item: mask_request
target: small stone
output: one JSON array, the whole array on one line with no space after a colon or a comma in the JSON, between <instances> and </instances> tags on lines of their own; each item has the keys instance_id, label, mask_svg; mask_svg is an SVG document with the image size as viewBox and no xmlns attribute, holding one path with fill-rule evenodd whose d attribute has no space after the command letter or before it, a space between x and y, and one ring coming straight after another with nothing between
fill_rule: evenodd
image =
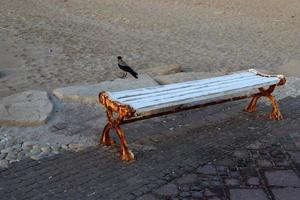
<instances>
[{"instance_id":1,"label":"small stone","mask_svg":"<svg viewBox=\"0 0 300 200\"><path fill-rule=\"evenodd\" d=\"M52 146L51 148L53 153L60 153L58 152L62 149L61 148L60 146Z\"/></svg>"},{"instance_id":2,"label":"small stone","mask_svg":"<svg viewBox=\"0 0 300 200\"><path fill-rule=\"evenodd\" d=\"M45 153L50 153L51 150L49 146L43 146L42 148L41 146L41 151Z\"/></svg>"},{"instance_id":3,"label":"small stone","mask_svg":"<svg viewBox=\"0 0 300 200\"><path fill-rule=\"evenodd\" d=\"M8 160L16 160L17 158L16 154L14 152L10 151L10 153L9 151L5 159Z\"/></svg>"},{"instance_id":4,"label":"small stone","mask_svg":"<svg viewBox=\"0 0 300 200\"><path fill-rule=\"evenodd\" d=\"M8 168L8 161L6 160L0 160L0 168Z\"/></svg>"},{"instance_id":5,"label":"small stone","mask_svg":"<svg viewBox=\"0 0 300 200\"><path fill-rule=\"evenodd\" d=\"M31 149L36 143L32 141L27 141L23 143L22 147L24 148Z\"/></svg>"},{"instance_id":6,"label":"small stone","mask_svg":"<svg viewBox=\"0 0 300 200\"><path fill-rule=\"evenodd\" d=\"M10 147L9 147L5 149L3 149L1 150L1 154L8 154L11 150L12 152L12 148Z\"/></svg>"},{"instance_id":7,"label":"small stone","mask_svg":"<svg viewBox=\"0 0 300 200\"><path fill-rule=\"evenodd\" d=\"M2 154L1 152L0 156L0 160L5 159L6 155L7 154Z\"/></svg>"},{"instance_id":8,"label":"small stone","mask_svg":"<svg viewBox=\"0 0 300 200\"><path fill-rule=\"evenodd\" d=\"M68 145L70 149L77 152L78 151L79 151L83 150L83 146L79 144L70 144Z\"/></svg>"},{"instance_id":9,"label":"small stone","mask_svg":"<svg viewBox=\"0 0 300 200\"><path fill-rule=\"evenodd\" d=\"M22 160L25 156L26 155L24 151L22 151L17 154L17 159L18 161Z\"/></svg>"},{"instance_id":10,"label":"small stone","mask_svg":"<svg viewBox=\"0 0 300 200\"><path fill-rule=\"evenodd\" d=\"M37 154L41 153L41 149L39 148L34 148L29 152L32 154Z\"/></svg>"},{"instance_id":11,"label":"small stone","mask_svg":"<svg viewBox=\"0 0 300 200\"><path fill-rule=\"evenodd\" d=\"M163 196L176 196L178 193L178 189L176 185L171 183L172 184L168 184L161 187L154 192L157 194Z\"/></svg>"},{"instance_id":12,"label":"small stone","mask_svg":"<svg viewBox=\"0 0 300 200\"><path fill-rule=\"evenodd\" d=\"M42 158L41 157L40 154L33 154L35 155L31 155L30 158L34 160L38 160Z\"/></svg>"},{"instance_id":13,"label":"small stone","mask_svg":"<svg viewBox=\"0 0 300 200\"><path fill-rule=\"evenodd\" d=\"M65 145L61 145L61 148L65 150L70 150L69 146ZM54 147L52 147L53 149L53 151L59 151L53 148L56 148L59 148L56 146Z\"/></svg>"}]
</instances>

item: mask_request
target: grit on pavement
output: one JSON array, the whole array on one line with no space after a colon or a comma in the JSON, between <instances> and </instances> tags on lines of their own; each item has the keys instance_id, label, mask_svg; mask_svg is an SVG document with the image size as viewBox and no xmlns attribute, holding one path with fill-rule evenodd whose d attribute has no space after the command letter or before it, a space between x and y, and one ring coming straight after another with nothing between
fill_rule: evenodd
<instances>
[{"instance_id":1,"label":"grit on pavement","mask_svg":"<svg viewBox=\"0 0 300 200\"><path fill-rule=\"evenodd\" d=\"M124 199L203 199L216 200L220 199L229 200L297 200L300 195L300 122L300 97L287 97L280 101L280 107L285 119L281 121L272 121L267 118L267 113L271 110L269 105L259 104L257 113L246 113L241 110L249 101L238 101L180 113L124 125L129 144L137 157L136 161L126 163L119 160L118 145L109 147L93 147L77 152L63 152L55 156L36 161L27 159L12 164L6 169L0 169L0 199L6 200L13 199Z\"/></svg>"}]
</instances>

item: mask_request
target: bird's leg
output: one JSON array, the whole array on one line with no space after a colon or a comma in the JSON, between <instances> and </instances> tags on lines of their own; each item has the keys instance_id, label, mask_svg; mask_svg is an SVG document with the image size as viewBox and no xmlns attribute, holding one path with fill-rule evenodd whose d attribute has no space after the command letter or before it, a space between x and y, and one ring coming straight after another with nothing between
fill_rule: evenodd
<instances>
[{"instance_id":1,"label":"bird's leg","mask_svg":"<svg viewBox=\"0 0 300 200\"><path fill-rule=\"evenodd\" d=\"M271 119L278 120L282 120L283 118L283 117L279 109L278 103L277 102L275 98L271 94L274 90L276 86L277 85L273 85L268 88L269 89L259 88L260 93L253 96L252 100L251 101L247 107L244 110L248 112L254 112L256 109L257 100L261 97L263 96L268 98L271 102L272 106L272 111L269 115L270 120Z\"/></svg>"}]
</instances>

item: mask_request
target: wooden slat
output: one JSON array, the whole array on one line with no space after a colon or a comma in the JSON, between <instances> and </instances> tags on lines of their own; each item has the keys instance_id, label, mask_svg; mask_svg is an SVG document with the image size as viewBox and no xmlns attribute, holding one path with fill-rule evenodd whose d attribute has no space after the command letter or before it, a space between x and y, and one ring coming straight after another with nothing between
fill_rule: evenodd
<instances>
[{"instance_id":1,"label":"wooden slat","mask_svg":"<svg viewBox=\"0 0 300 200\"><path fill-rule=\"evenodd\" d=\"M241 89L241 88L229 91L225 91L224 93L219 93L211 94L207 96L203 96L189 99L186 99L181 101L171 102L167 104L161 104L149 107L145 107L139 108L136 109L136 116L146 116L168 111L179 107L188 107L201 104L204 103L216 101L222 99L232 98L234 97L241 96L250 96L257 93L257 90L253 90L253 86L249 86ZM273 82L268 82L264 84L259 84L255 86L259 87L267 87L275 83Z\"/></svg>"},{"instance_id":2,"label":"wooden slat","mask_svg":"<svg viewBox=\"0 0 300 200\"><path fill-rule=\"evenodd\" d=\"M269 82L273 84L277 83L279 79L275 78L270 78L258 77L257 82L255 82L252 80L247 80L234 83L230 83L222 85L210 86L203 88L197 89L190 91L185 92L175 93L171 95L170 94L162 96L154 97L147 99L129 102L125 102L134 108L138 109L139 108L151 106L161 104L163 104L175 101L181 101L187 99L194 98L200 96L206 96L212 93L220 93L236 89L241 88L252 86L255 87L260 84L269 83Z\"/></svg>"},{"instance_id":3,"label":"wooden slat","mask_svg":"<svg viewBox=\"0 0 300 200\"><path fill-rule=\"evenodd\" d=\"M144 94L157 92L175 89L178 88L196 84L205 84L232 79L237 79L249 76L256 76L256 74L251 72L245 72L232 74L213 78L198 80L181 83L170 84L159 86L150 87L123 91L118 92L114 92L110 94L114 99L120 99L133 96L136 95L140 95Z\"/></svg>"},{"instance_id":4,"label":"wooden slat","mask_svg":"<svg viewBox=\"0 0 300 200\"><path fill-rule=\"evenodd\" d=\"M195 84L184 87L180 87L172 90L161 91L157 93L152 93L150 92L145 94L132 96L130 97L122 98L118 98L118 100L124 103L132 103L140 100L141 101L145 101L146 98L149 102L149 100L155 98L160 97L164 98L169 95L171 96L175 94L180 94L183 92L185 93L190 91L191 92L197 90L198 93L200 89L206 89L210 90L213 86L216 87L233 84L234 83L238 81L239 82L247 80L248 81L256 81L260 80L257 78L265 78L263 77L251 76L249 77L244 77L237 80L238 79L231 79L224 81L220 81L211 83L201 84Z\"/></svg>"}]
</instances>

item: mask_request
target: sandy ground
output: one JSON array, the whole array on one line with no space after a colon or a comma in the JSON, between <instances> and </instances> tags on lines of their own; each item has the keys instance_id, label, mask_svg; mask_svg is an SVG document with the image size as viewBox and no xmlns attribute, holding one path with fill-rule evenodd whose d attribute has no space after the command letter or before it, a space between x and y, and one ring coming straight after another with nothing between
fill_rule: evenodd
<instances>
[{"instance_id":1,"label":"sandy ground","mask_svg":"<svg viewBox=\"0 0 300 200\"><path fill-rule=\"evenodd\" d=\"M47 90L68 85L87 83L94 83L114 78L111 69L116 63L116 56L121 55L138 71L145 68L161 64L170 63L181 64L186 71L203 71L208 72L233 70L254 67L276 72L279 66L291 60L300 60L300 0L253 0L249 1L237 0L135 0L47 0L0 0L0 98L16 92L32 89L43 89Z\"/></svg>"}]
</instances>

